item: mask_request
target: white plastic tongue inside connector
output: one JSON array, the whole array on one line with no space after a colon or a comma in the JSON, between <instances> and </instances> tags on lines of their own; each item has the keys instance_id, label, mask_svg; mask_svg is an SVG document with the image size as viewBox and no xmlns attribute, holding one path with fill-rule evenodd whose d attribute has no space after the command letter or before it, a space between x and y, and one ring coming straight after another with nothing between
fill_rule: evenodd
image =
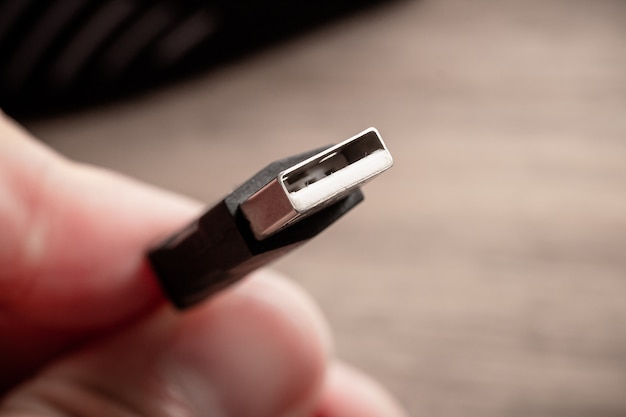
<instances>
[{"instance_id":1,"label":"white plastic tongue inside connector","mask_svg":"<svg viewBox=\"0 0 626 417\"><path fill-rule=\"evenodd\" d=\"M318 173L312 173L313 181L305 184L300 188L290 192L287 188L287 194L295 210L299 212L304 212L315 208L321 205L326 205L366 182L389 168L393 165L393 160L390 154L385 148L381 148L342 168L326 175L315 175Z\"/></svg>"}]
</instances>

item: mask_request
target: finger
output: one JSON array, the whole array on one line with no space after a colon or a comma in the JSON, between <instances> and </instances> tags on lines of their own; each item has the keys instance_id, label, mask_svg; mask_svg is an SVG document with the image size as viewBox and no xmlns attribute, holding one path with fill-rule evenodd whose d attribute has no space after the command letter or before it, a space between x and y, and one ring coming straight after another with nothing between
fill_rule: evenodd
<instances>
[{"instance_id":1,"label":"finger","mask_svg":"<svg viewBox=\"0 0 626 417\"><path fill-rule=\"evenodd\" d=\"M68 328L106 324L141 309L156 297L152 279L146 279L143 253L150 242L188 221L199 210L196 204L103 170L75 164L65 160L35 141L9 121L0 121L1 138L0 145L0 220L1 238L0 265L0 307L3 313L36 323Z\"/></svg>"},{"instance_id":2,"label":"finger","mask_svg":"<svg viewBox=\"0 0 626 417\"><path fill-rule=\"evenodd\" d=\"M209 303L185 315L178 315L165 308L153 317L102 343L78 353L55 365L32 382L17 390L7 398L0 416L17 415L34 416L105 415L112 417L132 415L147 416L185 416L198 415L250 417L306 416L311 414L324 373L328 348L328 333L317 312L306 296L285 282L265 272L215 298Z\"/></svg>"},{"instance_id":3,"label":"finger","mask_svg":"<svg viewBox=\"0 0 626 417\"><path fill-rule=\"evenodd\" d=\"M98 329L108 328L135 318L157 305L161 295L142 255L151 243L187 222L199 211L197 204L108 172L71 163L31 138L25 131L0 114L0 266L0 392L52 357Z\"/></svg>"},{"instance_id":4,"label":"finger","mask_svg":"<svg viewBox=\"0 0 626 417\"><path fill-rule=\"evenodd\" d=\"M392 397L377 383L367 376L353 368L341 363L335 363L328 372L317 410L316 417L406 417L407 415Z\"/></svg>"}]
</instances>

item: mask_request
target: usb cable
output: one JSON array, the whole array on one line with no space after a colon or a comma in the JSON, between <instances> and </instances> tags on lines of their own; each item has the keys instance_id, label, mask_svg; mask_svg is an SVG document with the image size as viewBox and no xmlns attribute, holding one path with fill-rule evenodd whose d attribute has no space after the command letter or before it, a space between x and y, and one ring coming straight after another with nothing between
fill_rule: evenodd
<instances>
[{"instance_id":1,"label":"usb cable","mask_svg":"<svg viewBox=\"0 0 626 417\"><path fill-rule=\"evenodd\" d=\"M360 186L392 166L393 160L377 130L370 128L336 145L281 159L267 166L186 227L165 240L161 245L149 251L148 258L165 294L177 308L182 309L192 306L311 239L363 200Z\"/></svg>"}]
</instances>

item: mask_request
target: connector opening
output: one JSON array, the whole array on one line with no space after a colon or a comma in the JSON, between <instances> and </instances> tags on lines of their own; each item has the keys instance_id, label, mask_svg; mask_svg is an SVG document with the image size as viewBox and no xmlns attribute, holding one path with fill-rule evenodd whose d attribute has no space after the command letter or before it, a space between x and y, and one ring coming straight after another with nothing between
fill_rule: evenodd
<instances>
[{"instance_id":1,"label":"connector opening","mask_svg":"<svg viewBox=\"0 0 626 417\"><path fill-rule=\"evenodd\" d=\"M385 150L384 146L376 132L370 131L363 136L338 148L336 147L331 148L327 153L323 153L313 160L302 166L284 175L282 180L288 192L296 192L320 180L330 176L334 173L356 162L377 151Z\"/></svg>"}]
</instances>

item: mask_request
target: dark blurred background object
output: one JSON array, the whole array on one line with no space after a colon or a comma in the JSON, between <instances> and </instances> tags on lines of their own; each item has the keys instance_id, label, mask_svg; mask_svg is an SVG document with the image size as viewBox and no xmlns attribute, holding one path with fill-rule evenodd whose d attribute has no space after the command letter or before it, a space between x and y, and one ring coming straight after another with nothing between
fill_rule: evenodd
<instances>
[{"instance_id":1,"label":"dark blurred background object","mask_svg":"<svg viewBox=\"0 0 626 417\"><path fill-rule=\"evenodd\" d=\"M53 112L115 97L145 88L238 56L261 46L376 2L376 0L309 0L305 1L269 0L0 0L0 107L11 114L31 114Z\"/></svg>"}]
</instances>

